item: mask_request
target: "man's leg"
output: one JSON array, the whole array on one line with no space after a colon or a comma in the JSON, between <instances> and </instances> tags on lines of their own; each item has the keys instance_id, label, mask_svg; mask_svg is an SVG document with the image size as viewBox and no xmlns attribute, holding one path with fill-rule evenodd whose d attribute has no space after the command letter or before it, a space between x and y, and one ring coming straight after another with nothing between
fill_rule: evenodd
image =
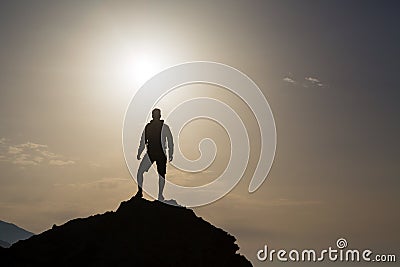
<instances>
[{"instance_id":1,"label":"man's leg","mask_svg":"<svg viewBox=\"0 0 400 267\"><path fill-rule=\"evenodd\" d=\"M163 193L164 188L165 184L165 174L163 178L163 176L159 174L159 190L158 199L160 200L164 200Z\"/></svg>"},{"instance_id":2,"label":"man's leg","mask_svg":"<svg viewBox=\"0 0 400 267\"><path fill-rule=\"evenodd\" d=\"M135 196L136 197L140 197L140 199L143 195L142 190L143 178L143 174L144 172L140 170L138 170L137 177L138 186L138 190Z\"/></svg>"},{"instance_id":3,"label":"man's leg","mask_svg":"<svg viewBox=\"0 0 400 267\"><path fill-rule=\"evenodd\" d=\"M143 195L142 190L143 180L143 176L144 172L147 172L151 166L151 161L147 153L143 158L139 166L137 173L138 192L137 192L135 196L140 197L144 196Z\"/></svg>"},{"instance_id":4,"label":"man's leg","mask_svg":"<svg viewBox=\"0 0 400 267\"><path fill-rule=\"evenodd\" d=\"M158 199L162 201L163 199L164 201L163 192L165 184L166 170L166 159L165 154L159 154L156 160L158 174L159 176L159 190Z\"/></svg>"}]
</instances>

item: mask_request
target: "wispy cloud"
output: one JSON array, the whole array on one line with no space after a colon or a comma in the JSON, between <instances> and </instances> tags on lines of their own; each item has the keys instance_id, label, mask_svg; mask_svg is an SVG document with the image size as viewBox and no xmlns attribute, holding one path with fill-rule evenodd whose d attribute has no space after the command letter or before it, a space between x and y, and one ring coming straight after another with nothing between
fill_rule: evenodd
<instances>
[{"instance_id":1,"label":"wispy cloud","mask_svg":"<svg viewBox=\"0 0 400 267\"><path fill-rule=\"evenodd\" d=\"M28 154L24 154L20 153L22 154L16 154L16 156L12 158L8 158L10 161L11 162L14 164L26 166L32 165L31 166L40 164L42 162L42 158L32 157Z\"/></svg>"},{"instance_id":2,"label":"wispy cloud","mask_svg":"<svg viewBox=\"0 0 400 267\"><path fill-rule=\"evenodd\" d=\"M132 179L127 178L109 177L105 177L107 178L102 178L91 182L81 183L74 183L68 184L66 185L77 189L85 189L85 190L89 188L104 189L113 189L117 187L126 185L128 183L132 182ZM56 186L63 186L65 185L59 184Z\"/></svg>"},{"instance_id":3,"label":"wispy cloud","mask_svg":"<svg viewBox=\"0 0 400 267\"><path fill-rule=\"evenodd\" d=\"M305 80L310 81L312 83L320 83L320 82L317 78L309 77L305 77Z\"/></svg>"},{"instance_id":4,"label":"wispy cloud","mask_svg":"<svg viewBox=\"0 0 400 267\"><path fill-rule=\"evenodd\" d=\"M313 77L305 77L305 80L312 84L313 85L317 86L322 87L324 86L322 82L317 78Z\"/></svg>"},{"instance_id":5,"label":"wispy cloud","mask_svg":"<svg viewBox=\"0 0 400 267\"><path fill-rule=\"evenodd\" d=\"M20 154L23 150L22 148L14 146L9 146L8 149L8 154Z\"/></svg>"},{"instance_id":6,"label":"wispy cloud","mask_svg":"<svg viewBox=\"0 0 400 267\"><path fill-rule=\"evenodd\" d=\"M296 81L289 77L285 77L284 76L283 81L294 84L296 83Z\"/></svg>"},{"instance_id":7,"label":"wispy cloud","mask_svg":"<svg viewBox=\"0 0 400 267\"><path fill-rule=\"evenodd\" d=\"M69 160L65 160L53 159L49 161L49 165L59 166L63 166L68 165L75 164L75 161Z\"/></svg>"},{"instance_id":8,"label":"wispy cloud","mask_svg":"<svg viewBox=\"0 0 400 267\"><path fill-rule=\"evenodd\" d=\"M282 80L287 83L289 83L293 85L299 85L305 88L318 87L323 87L325 86L321 81L320 79L315 77L309 76L304 78L304 80L301 80L301 79L298 81L291 77L287 76L282 79Z\"/></svg>"},{"instance_id":9,"label":"wispy cloud","mask_svg":"<svg viewBox=\"0 0 400 267\"><path fill-rule=\"evenodd\" d=\"M11 143L8 139L4 138L0 138L0 161L4 162L8 162L14 164L22 166L34 166L41 165L62 166L75 164L75 161L68 159L64 156L50 151L47 145L30 142L15 144Z\"/></svg>"}]
</instances>

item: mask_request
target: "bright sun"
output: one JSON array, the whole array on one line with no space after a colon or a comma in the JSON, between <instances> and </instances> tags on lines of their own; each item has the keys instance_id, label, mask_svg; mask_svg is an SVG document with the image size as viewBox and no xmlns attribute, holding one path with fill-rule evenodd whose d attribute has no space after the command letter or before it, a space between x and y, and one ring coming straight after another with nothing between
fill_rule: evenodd
<instances>
[{"instance_id":1,"label":"bright sun","mask_svg":"<svg viewBox=\"0 0 400 267\"><path fill-rule=\"evenodd\" d=\"M121 80L128 83L133 83L139 86L143 85L147 80L162 70L162 65L160 60L155 56L151 56L147 54L133 54L135 55L126 56L121 58L117 68L118 70L118 75Z\"/></svg>"},{"instance_id":2,"label":"bright sun","mask_svg":"<svg viewBox=\"0 0 400 267\"><path fill-rule=\"evenodd\" d=\"M133 63L132 70L135 80L141 84L141 85L145 82L150 78L159 72L162 68L160 63L157 59L147 56L139 56L139 57L135 59Z\"/></svg>"}]
</instances>

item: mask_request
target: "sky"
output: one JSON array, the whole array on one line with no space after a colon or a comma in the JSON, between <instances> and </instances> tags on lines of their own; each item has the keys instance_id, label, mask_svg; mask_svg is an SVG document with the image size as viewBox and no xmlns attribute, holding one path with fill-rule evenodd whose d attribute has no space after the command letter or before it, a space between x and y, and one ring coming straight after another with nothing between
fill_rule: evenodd
<instances>
[{"instance_id":1,"label":"sky","mask_svg":"<svg viewBox=\"0 0 400 267\"><path fill-rule=\"evenodd\" d=\"M277 128L277 145L274 163L266 181L255 193L249 194L247 190L255 164L255 152L242 180L232 192L217 202L195 209L196 214L237 237L241 252L256 266L265 266L256 260L256 252L266 244L276 248L323 248L334 244L339 237L345 237L352 247L369 248L382 253L398 253L400 239L399 226L400 146L399 106L400 33L398 29L400 5L395 1L210 1L196 2L164 1L2 1L0 9L0 206L0 220L12 222L36 234L72 219L116 209L120 202L130 198L136 191L136 186L126 167L122 147L122 127L124 115L131 98L143 82L166 67L194 60L222 62L247 74L260 87L272 110ZM221 147L227 147L223 131L217 126L197 122L192 126L192 132L214 136ZM213 171L186 176L169 167L171 176L193 184L212 179ZM193 91L202 94L215 94L237 106L243 105L211 88L194 87ZM226 161L226 150L222 149L215 165L215 172L221 171ZM248 126L254 125L251 116L243 115L249 119ZM257 152L257 140L250 146ZM245 107L239 107L239 112L249 112ZM193 141L201 136L191 136Z\"/></svg>"}]
</instances>

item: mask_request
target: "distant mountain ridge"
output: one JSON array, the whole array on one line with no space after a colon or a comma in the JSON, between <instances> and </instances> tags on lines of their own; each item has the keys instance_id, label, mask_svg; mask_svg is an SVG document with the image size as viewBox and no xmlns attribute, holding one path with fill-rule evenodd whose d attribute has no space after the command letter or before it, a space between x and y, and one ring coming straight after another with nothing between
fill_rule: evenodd
<instances>
[{"instance_id":1,"label":"distant mountain ridge","mask_svg":"<svg viewBox=\"0 0 400 267\"><path fill-rule=\"evenodd\" d=\"M22 240L26 239L30 237L34 234L20 227L19 227L14 224L3 221L0 220L0 240L7 243L11 245L20 240ZM0 246L4 247L1 243Z\"/></svg>"},{"instance_id":2,"label":"distant mountain ridge","mask_svg":"<svg viewBox=\"0 0 400 267\"><path fill-rule=\"evenodd\" d=\"M143 199L133 198L128 201L122 202L117 211L72 220L60 226L55 226L51 229L24 241L20 241L7 249L0 249L0 256L3 266L144 266L251 266L250 262L243 256L237 253L239 248L234 237L223 230L212 225L196 215L192 210L183 207L167 205L158 201L150 201Z\"/></svg>"},{"instance_id":3,"label":"distant mountain ridge","mask_svg":"<svg viewBox=\"0 0 400 267\"><path fill-rule=\"evenodd\" d=\"M5 241L1 240L0 241L0 247L7 248L11 246L11 244Z\"/></svg>"}]
</instances>

